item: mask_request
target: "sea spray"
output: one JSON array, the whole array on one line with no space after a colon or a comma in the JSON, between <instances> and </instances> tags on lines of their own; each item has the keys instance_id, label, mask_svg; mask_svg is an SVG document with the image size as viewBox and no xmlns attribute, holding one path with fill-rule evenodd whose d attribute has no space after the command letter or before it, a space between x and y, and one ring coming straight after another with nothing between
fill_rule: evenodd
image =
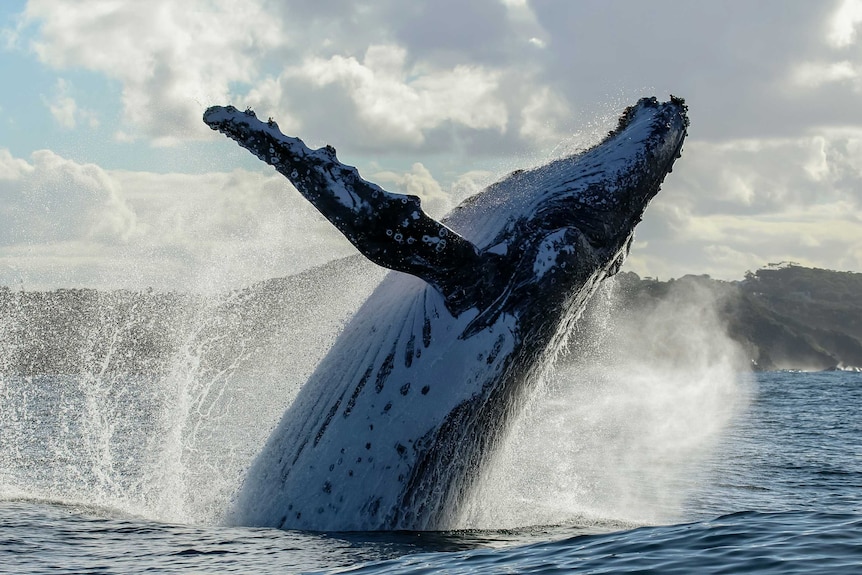
<instances>
[{"instance_id":1,"label":"sea spray","mask_svg":"<svg viewBox=\"0 0 862 575\"><path fill-rule=\"evenodd\" d=\"M537 392L491 465L461 523L463 527L494 528L554 524L649 524L677 520L687 496L704 479L696 465L714 448L731 419L748 405L749 386L744 358L717 317L715 295L692 282L680 282L668 297L653 305L623 310L617 284L609 281L597 294L573 338L572 352Z\"/></svg>"},{"instance_id":2,"label":"sea spray","mask_svg":"<svg viewBox=\"0 0 862 575\"><path fill-rule=\"evenodd\" d=\"M150 292L71 290L48 292L0 292L0 499L50 500L102 508L162 521L211 524L219 521L250 463L275 423L329 346L343 323L383 274L366 261L354 258L282 280L269 280L247 289L216 296Z\"/></svg>"},{"instance_id":3,"label":"sea spray","mask_svg":"<svg viewBox=\"0 0 862 575\"><path fill-rule=\"evenodd\" d=\"M161 521L210 524L219 521L248 467L274 425L331 344L342 325L384 273L357 257L287 280L273 280L242 291L211 298L146 293L137 301L129 292L66 292L52 312L46 295L11 294L0 323L3 351L0 378L0 495L96 505ZM639 524L673 520L691 487L703 479L696 474L696 462L718 441L727 422L745 405L746 386L736 350L716 318L714 297L682 282L671 301L636 311L620 309L618 288L603 287L570 337L570 352L559 360L504 443L458 526L492 528L561 523ZM27 365L64 367L66 374L26 373ZM46 324L60 334L52 338Z\"/></svg>"}]
</instances>

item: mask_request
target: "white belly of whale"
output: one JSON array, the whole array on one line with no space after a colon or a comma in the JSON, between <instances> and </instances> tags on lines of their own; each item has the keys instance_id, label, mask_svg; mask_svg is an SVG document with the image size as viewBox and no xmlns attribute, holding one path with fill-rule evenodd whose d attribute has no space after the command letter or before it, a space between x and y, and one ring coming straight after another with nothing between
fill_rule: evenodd
<instances>
[{"instance_id":1,"label":"white belly of whale","mask_svg":"<svg viewBox=\"0 0 862 575\"><path fill-rule=\"evenodd\" d=\"M392 523L395 513L410 528L438 528L442 526L413 524L422 510L399 509L400 500L422 447L421 442L435 433L447 415L460 404L483 392L487 383L503 376L505 360L515 347L515 318L502 316L494 325L466 340L457 339L475 314L467 313L453 319L438 292L417 278L393 271L360 310L293 403L249 473L230 519L236 523L321 530L372 530Z\"/></svg>"}]
</instances>

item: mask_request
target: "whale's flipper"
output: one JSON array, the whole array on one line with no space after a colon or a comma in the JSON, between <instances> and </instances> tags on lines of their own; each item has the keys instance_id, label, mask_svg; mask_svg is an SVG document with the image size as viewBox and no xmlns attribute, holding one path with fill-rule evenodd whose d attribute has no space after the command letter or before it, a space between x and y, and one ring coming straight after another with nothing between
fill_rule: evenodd
<instances>
[{"instance_id":1,"label":"whale's flipper","mask_svg":"<svg viewBox=\"0 0 862 575\"><path fill-rule=\"evenodd\" d=\"M355 167L344 165L336 159L335 149L329 146L315 150L308 148L302 140L282 134L273 120L261 122L250 109L242 112L232 106L214 106L206 110L203 119L212 129L222 132L282 174L367 258L381 266L414 275L426 281L442 293L451 312L456 316L476 302L477 278L476 270L481 269L485 258L473 244L422 211L419 197L388 192L375 184L362 179Z\"/></svg>"}]
</instances>

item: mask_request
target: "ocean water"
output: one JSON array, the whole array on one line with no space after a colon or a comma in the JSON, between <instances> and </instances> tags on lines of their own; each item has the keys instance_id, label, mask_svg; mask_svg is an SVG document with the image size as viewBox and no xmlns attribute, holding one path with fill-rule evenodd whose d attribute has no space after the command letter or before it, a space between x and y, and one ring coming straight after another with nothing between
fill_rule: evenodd
<instances>
[{"instance_id":1,"label":"ocean water","mask_svg":"<svg viewBox=\"0 0 862 575\"><path fill-rule=\"evenodd\" d=\"M159 386L148 385L146 376L133 381L81 376L11 377L0 380L0 573L693 573L862 573L862 373L781 372L740 375L728 389L704 393L674 382L667 401L648 403L656 391L635 397L629 411L618 411L634 388L590 385L573 392L585 371L574 364L557 372L557 388L539 398L477 496L477 505L463 517L464 528L442 533L307 533L221 525L219 518L265 430L250 432L254 418L239 395L222 405L211 398L230 394L215 376L203 387L177 390L186 379L168 375ZM679 407L695 416L679 430ZM715 421L716 402L734 406ZM636 436L647 439L632 452L624 449ZM629 385L643 374L614 374ZM627 433L635 414L652 413ZM604 411L626 424L614 427ZM696 430L702 427L715 431L699 438ZM579 408L587 397L602 397ZM741 400L727 403L727 393ZM556 438L547 434L558 425Z\"/></svg>"}]
</instances>

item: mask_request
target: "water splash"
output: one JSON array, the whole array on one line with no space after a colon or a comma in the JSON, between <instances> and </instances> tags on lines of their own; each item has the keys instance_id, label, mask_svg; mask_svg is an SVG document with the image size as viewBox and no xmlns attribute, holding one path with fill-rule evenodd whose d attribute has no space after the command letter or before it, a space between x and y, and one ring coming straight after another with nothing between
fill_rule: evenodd
<instances>
[{"instance_id":1,"label":"water splash","mask_svg":"<svg viewBox=\"0 0 862 575\"><path fill-rule=\"evenodd\" d=\"M567 524L651 524L675 521L686 516L686 498L705 480L697 465L709 454L734 416L747 406L750 390L743 354L725 332L716 312L715 296L693 284L683 285L655 305L627 311L620 308L615 286L611 281L600 290L579 326L571 354L539 390L491 465L475 499L461 521L465 527L480 528Z\"/></svg>"},{"instance_id":2,"label":"water splash","mask_svg":"<svg viewBox=\"0 0 862 575\"><path fill-rule=\"evenodd\" d=\"M382 274L361 260L350 260L283 280L271 280L242 291L216 297L124 291L60 290L53 292L0 292L0 498L36 499L89 505L163 521L183 523L215 523L220 520L248 465L295 394L337 335L339 328Z\"/></svg>"},{"instance_id":3,"label":"water splash","mask_svg":"<svg viewBox=\"0 0 862 575\"><path fill-rule=\"evenodd\" d=\"M362 259L351 259L285 280L275 280L219 297L79 290L46 294L0 291L0 498L44 499L90 505L168 522L213 524L219 522L247 467L298 390L331 345L340 328L384 273ZM726 425L748 401L743 361L718 320L713 295L683 284L669 299L636 311L619 309L619 292L610 283L601 289L573 335L569 355L549 371L494 460L458 527L495 529L547 524L606 526L669 522L685 514L686 496L702 482L696 465L721 438Z\"/></svg>"},{"instance_id":4,"label":"water splash","mask_svg":"<svg viewBox=\"0 0 862 575\"><path fill-rule=\"evenodd\" d=\"M2 496L89 503L129 513L168 520L190 520L184 503L184 477L171 483L156 480L159 476L182 475L177 466L188 465L183 455L195 450L199 439L187 432L186 426L193 418L198 426L211 421L210 414L191 414L189 395L196 392L199 399L213 396L218 402L219 380L202 380L190 364L180 361L183 349L202 338L200 332L189 330L190 316L201 317L209 307L180 297L174 303L175 321L139 312L143 299L128 292L100 294L82 291L56 294L18 293L7 307L2 385L5 410L0 417ZM140 343L138 336L152 330L169 345L155 351ZM40 333L53 328L52 338ZM29 313L36 306L41 314Z\"/></svg>"}]
</instances>

